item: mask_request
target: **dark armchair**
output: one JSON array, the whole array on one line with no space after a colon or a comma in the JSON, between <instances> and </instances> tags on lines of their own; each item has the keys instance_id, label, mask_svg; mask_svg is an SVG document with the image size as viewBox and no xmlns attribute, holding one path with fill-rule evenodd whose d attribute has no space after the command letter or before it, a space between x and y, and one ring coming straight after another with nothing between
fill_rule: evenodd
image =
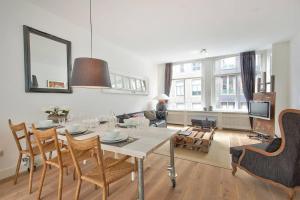
<instances>
[{"instance_id":1,"label":"dark armchair","mask_svg":"<svg viewBox=\"0 0 300 200\"><path fill-rule=\"evenodd\" d=\"M239 147L232 147L230 151L232 155L232 166L233 168L232 173L234 176L238 168L242 169L250 174L261 179L262 180L284 189L289 194L289 199L293 199L295 186L300 186L300 110L288 109L281 112L279 118L279 123L281 134L281 138L280 143L276 142L273 142L269 144L258 144ZM274 149L274 144L279 146Z\"/></svg>"}]
</instances>

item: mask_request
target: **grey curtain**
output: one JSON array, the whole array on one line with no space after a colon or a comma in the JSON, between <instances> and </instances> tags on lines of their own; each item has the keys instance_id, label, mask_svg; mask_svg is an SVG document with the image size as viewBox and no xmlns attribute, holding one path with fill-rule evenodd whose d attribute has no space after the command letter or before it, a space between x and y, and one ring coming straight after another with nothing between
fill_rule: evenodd
<instances>
[{"instance_id":1,"label":"grey curtain","mask_svg":"<svg viewBox=\"0 0 300 200\"><path fill-rule=\"evenodd\" d=\"M172 81L172 63L167 63L165 67L165 85L164 83L165 87L164 90L165 94L169 96L170 94L171 87Z\"/></svg>"},{"instance_id":2,"label":"grey curtain","mask_svg":"<svg viewBox=\"0 0 300 200\"><path fill-rule=\"evenodd\" d=\"M243 88L244 95L246 99L248 108L249 110L249 101L252 100L253 100L253 94L255 91L255 67L256 63L255 59L255 51L251 51L249 52L244 52L240 54L241 68L241 77ZM251 117L250 120L251 127L253 126L253 122Z\"/></svg>"}]
</instances>

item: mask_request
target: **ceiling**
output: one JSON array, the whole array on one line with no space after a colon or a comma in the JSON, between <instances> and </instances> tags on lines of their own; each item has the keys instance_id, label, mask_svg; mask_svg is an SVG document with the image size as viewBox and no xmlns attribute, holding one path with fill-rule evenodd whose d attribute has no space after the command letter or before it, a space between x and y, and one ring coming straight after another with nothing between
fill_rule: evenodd
<instances>
[{"instance_id":1,"label":"ceiling","mask_svg":"<svg viewBox=\"0 0 300 200\"><path fill-rule=\"evenodd\" d=\"M196 59L202 57L200 50L206 48L208 52L208 56L216 56L237 53L248 50L265 48L276 42L288 39L299 30L300 8L300 0L188 0L93 0L93 13L94 33L113 43L138 55L146 58L156 63L171 62L192 59ZM29 0L35 4L78 25L88 28L89 24L89 0Z\"/></svg>"}]
</instances>

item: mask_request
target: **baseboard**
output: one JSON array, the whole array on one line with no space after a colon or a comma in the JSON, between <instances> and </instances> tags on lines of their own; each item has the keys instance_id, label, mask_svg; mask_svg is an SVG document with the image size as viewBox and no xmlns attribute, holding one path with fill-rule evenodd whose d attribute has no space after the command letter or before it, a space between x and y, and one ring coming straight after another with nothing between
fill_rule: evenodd
<instances>
[{"instance_id":1,"label":"baseboard","mask_svg":"<svg viewBox=\"0 0 300 200\"><path fill-rule=\"evenodd\" d=\"M12 166L8 168L2 169L0 169L0 182L2 182L6 180L11 178L11 177L15 175L16 168L16 164L15 166ZM27 172L28 166L24 164L26 163L22 161L21 164L19 174L26 172ZM41 165L41 161L40 157L36 157L35 160L35 166L37 167Z\"/></svg>"},{"instance_id":2,"label":"baseboard","mask_svg":"<svg viewBox=\"0 0 300 200\"><path fill-rule=\"evenodd\" d=\"M0 172L0 182L2 182L6 180L11 178L11 177L15 175L16 166L13 166L5 169L1 169ZM27 167L23 165L20 168L20 172L19 172L20 174L25 172L27 171Z\"/></svg>"}]
</instances>

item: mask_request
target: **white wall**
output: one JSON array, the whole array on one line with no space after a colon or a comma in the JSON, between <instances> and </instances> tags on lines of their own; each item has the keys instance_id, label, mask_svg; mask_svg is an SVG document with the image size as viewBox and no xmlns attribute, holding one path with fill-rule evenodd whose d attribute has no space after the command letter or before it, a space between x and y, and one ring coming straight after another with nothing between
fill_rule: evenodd
<instances>
[{"instance_id":1,"label":"white wall","mask_svg":"<svg viewBox=\"0 0 300 200\"><path fill-rule=\"evenodd\" d=\"M293 109L294 108L300 109L300 31L298 34L294 36L290 43L290 57L291 61L290 78L290 105Z\"/></svg>"},{"instance_id":2,"label":"white wall","mask_svg":"<svg viewBox=\"0 0 300 200\"><path fill-rule=\"evenodd\" d=\"M286 42L282 42L274 43L272 46L272 74L275 75L275 90L276 94L275 113L275 134L280 135L278 120L278 117L281 111L289 107L290 89L289 79L290 73L290 43L291 42L287 41Z\"/></svg>"},{"instance_id":3,"label":"white wall","mask_svg":"<svg viewBox=\"0 0 300 200\"><path fill-rule=\"evenodd\" d=\"M8 128L7 119L11 118L16 122L25 121L29 123L47 117L40 109L52 105L65 105L70 107L72 113L76 114L83 113L93 116L108 114L111 110L118 114L128 112L140 111L146 108L153 97L157 95L157 67L143 59L138 57L127 51L99 38L94 38L94 56L98 58L105 59L109 64L110 70L127 75L142 77L148 77L150 83L149 96L143 96L112 94L103 93L99 90L87 89L74 89L73 94L54 94L32 93L25 93L23 39L22 25L24 24L43 31L71 41L72 43L72 59L81 56L89 56L89 32L65 20L43 10L25 1L19 0L1 0L0 7L0 23L1 27L0 48L1 74L0 72L0 97L1 101L0 106L0 149L4 150L4 155L0 159L0 179L13 173L16 164L17 154L17 149L12 136Z\"/></svg>"}]
</instances>

